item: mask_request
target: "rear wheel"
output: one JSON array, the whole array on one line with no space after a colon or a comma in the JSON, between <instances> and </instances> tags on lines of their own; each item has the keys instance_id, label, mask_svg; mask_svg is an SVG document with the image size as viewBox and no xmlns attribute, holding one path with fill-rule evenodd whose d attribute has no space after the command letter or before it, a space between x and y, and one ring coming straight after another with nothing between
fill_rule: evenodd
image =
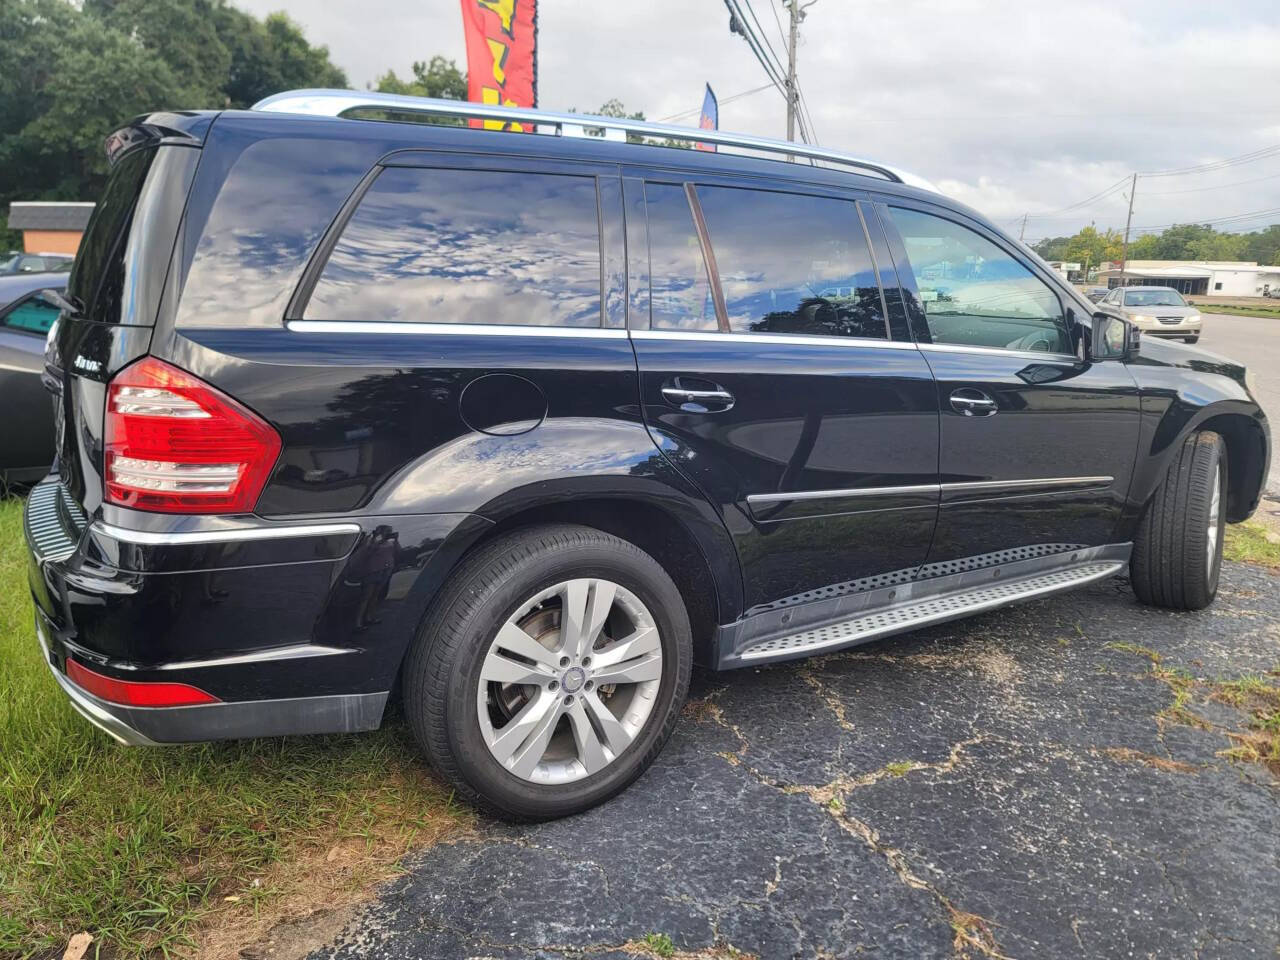
<instances>
[{"instance_id":1,"label":"rear wheel","mask_svg":"<svg viewBox=\"0 0 1280 960\"><path fill-rule=\"evenodd\" d=\"M1136 539L1130 567L1134 592L1143 603L1175 609L1195 610L1208 606L1216 596L1221 564L1226 503L1227 465L1224 442L1218 434L1205 431L1189 435L1147 508Z\"/></svg>"},{"instance_id":2,"label":"rear wheel","mask_svg":"<svg viewBox=\"0 0 1280 960\"><path fill-rule=\"evenodd\" d=\"M678 590L656 560L631 544L591 528L557 525L517 531L479 549L451 578L414 644L405 668L405 708L416 736L434 767L468 799L501 816L516 819L549 819L585 810L624 789L653 761L672 731L687 691L692 658L689 622Z\"/></svg>"}]
</instances>

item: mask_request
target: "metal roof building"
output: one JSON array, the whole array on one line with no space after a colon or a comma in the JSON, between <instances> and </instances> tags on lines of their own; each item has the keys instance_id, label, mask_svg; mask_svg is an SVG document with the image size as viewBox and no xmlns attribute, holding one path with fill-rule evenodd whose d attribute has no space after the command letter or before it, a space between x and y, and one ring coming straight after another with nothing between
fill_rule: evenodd
<instances>
[{"instance_id":1,"label":"metal roof building","mask_svg":"<svg viewBox=\"0 0 1280 960\"><path fill-rule=\"evenodd\" d=\"M65 202L28 201L10 203L8 223L9 229L23 230L25 251L31 253L56 253L75 254L78 248L81 236L87 225L95 204L90 202Z\"/></svg>"}]
</instances>

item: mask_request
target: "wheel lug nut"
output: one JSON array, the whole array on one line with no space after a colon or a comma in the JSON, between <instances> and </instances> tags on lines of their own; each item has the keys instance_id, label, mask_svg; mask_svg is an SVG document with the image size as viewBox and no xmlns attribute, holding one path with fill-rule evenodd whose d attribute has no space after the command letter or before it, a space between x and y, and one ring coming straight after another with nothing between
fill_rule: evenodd
<instances>
[{"instance_id":1,"label":"wheel lug nut","mask_svg":"<svg viewBox=\"0 0 1280 960\"><path fill-rule=\"evenodd\" d=\"M588 691L592 690L594 686L593 681L587 680L584 685L584 689Z\"/></svg>"},{"instance_id":2,"label":"wheel lug nut","mask_svg":"<svg viewBox=\"0 0 1280 960\"><path fill-rule=\"evenodd\" d=\"M589 666L591 661L591 656L584 656L581 661L581 666L585 667Z\"/></svg>"},{"instance_id":3,"label":"wheel lug nut","mask_svg":"<svg viewBox=\"0 0 1280 960\"><path fill-rule=\"evenodd\" d=\"M548 688L554 692L559 686L558 680L551 680L548 685Z\"/></svg>"},{"instance_id":4,"label":"wheel lug nut","mask_svg":"<svg viewBox=\"0 0 1280 960\"><path fill-rule=\"evenodd\" d=\"M560 667L567 667L570 662L570 658L567 656L562 656L559 661Z\"/></svg>"},{"instance_id":5,"label":"wheel lug nut","mask_svg":"<svg viewBox=\"0 0 1280 960\"><path fill-rule=\"evenodd\" d=\"M564 705L568 706L572 705L574 701L574 697L572 695L568 695L564 697Z\"/></svg>"}]
</instances>

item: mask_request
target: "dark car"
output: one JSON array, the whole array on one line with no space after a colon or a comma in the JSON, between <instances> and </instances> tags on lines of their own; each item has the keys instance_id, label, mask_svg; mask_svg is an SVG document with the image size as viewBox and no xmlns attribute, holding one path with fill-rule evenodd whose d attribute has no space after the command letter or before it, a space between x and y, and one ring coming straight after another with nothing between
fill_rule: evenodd
<instances>
[{"instance_id":1,"label":"dark car","mask_svg":"<svg viewBox=\"0 0 1280 960\"><path fill-rule=\"evenodd\" d=\"M42 383L46 337L60 310L41 296L43 290L63 291L67 280L66 274L44 273L0 276L0 411L0 489L39 480L47 474L54 457L54 420L50 393Z\"/></svg>"},{"instance_id":2,"label":"dark car","mask_svg":"<svg viewBox=\"0 0 1280 960\"><path fill-rule=\"evenodd\" d=\"M466 797L508 817L547 818L581 810L623 789L654 759L679 717L692 666L751 667L827 651L1127 573L1141 602L1177 609L1204 608L1218 589L1223 526L1254 511L1269 458L1269 428L1239 365L1177 346L1141 343L1125 320L1102 313L985 218L896 169L798 144L627 121L353 92L306 91L267 99L250 112L152 114L110 137L111 178L86 234L48 360L61 386L57 470L29 496L26 518L37 632L55 676L79 711L122 742L140 744L375 729L395 693L429 761ZM360 111L478 118L505 131L349 116ZM716 142L718 153L627 142L627 135Z\"/></svg>"}]
</instances>

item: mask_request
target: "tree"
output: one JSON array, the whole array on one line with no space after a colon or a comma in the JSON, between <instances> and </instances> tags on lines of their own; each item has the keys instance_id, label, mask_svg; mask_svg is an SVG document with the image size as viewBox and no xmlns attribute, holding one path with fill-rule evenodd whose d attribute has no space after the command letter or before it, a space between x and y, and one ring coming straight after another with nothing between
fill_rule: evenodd
<instances>
[{"instance_id":1,"label":"tree","mask_svg":"<svg viewBox=\"0 0 1280 960\"><path fill-rule=\"evenodd\" d=\"M110 131L137 114L162 109L246 107L263 97L292 87L347 86L345 74L330 62L327 48L309 45L300 28L281 13L261 21L219 0L84 0L83 7L64 0L3 0L0 4L0 170L0 216L12 200L96 200L105 182L107 168L101 144ZM17 245L18 236L0 225L0 245Z\"/></svg>"},{"instance_id":2,"label":"tree","mask_svg":"<svg viewBox=\"0 0 1280 960\"><path fill-rule=\"evenodd\" d=\"M392 69L378 78L375 89L379 92L442 99L465 101L468 93L466 77L452 60L436 54L427 62L417 61L412 64L413 80L401 80Z\"/></svg>"}]
</instances>

